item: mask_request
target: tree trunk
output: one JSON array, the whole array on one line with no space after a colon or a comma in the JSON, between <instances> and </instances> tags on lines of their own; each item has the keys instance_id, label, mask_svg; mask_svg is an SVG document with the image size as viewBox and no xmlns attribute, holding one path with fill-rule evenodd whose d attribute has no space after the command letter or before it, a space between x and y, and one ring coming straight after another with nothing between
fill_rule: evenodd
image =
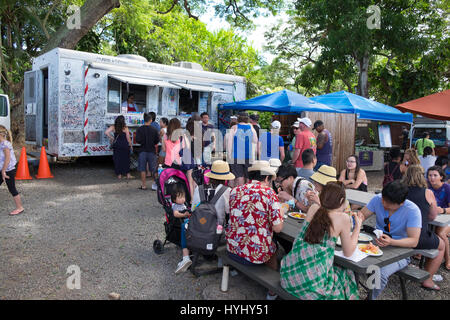
<instances>
[{"instance_id":1,"label":"tree trunk","mask_svg":"<svg viewBox=\"0 0 450 320\"><path fill-rule=\"evenodd\" d=\"M362 58L362 59L356 61L359 72L358 85L357 90L357 94L366 98L368 98L369 94L368 93L368 76L369 60L369 56L367 52L366 52Z\"/></svg>"},{"instance_id":2,"label":"tree trunk","mask_svg":"<svg viewBox=\"0 0 450 320\"><path fill-rule=\"evenodd\" d=\"M93 0L89 1L86 1L80 10L80 28L69 29L66 21L66 24L62 26L53 34L44 48L43 53L47 52L57 47L69 49L73 49L81 39L99 20L113 9L120 7L120 0Z\"/></svg>"}]
</instances>

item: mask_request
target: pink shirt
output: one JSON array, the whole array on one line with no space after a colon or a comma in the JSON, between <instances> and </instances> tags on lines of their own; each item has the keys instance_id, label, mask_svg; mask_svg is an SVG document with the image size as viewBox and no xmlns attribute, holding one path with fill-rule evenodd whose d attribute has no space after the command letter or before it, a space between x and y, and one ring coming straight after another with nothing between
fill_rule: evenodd
<instances>
[{"instance_id":1,"label":"pink shirt","mask_svg":"<svg viewBox=\"0 0 450 320\"><path fill-rule=\"evenodd\" d=\"M170 166L174 163L178 165L182 164L181 163L181 158L179 154L181 149L181 144L179 139L174 142L169 139L166 138L165 143L166 156L165 157L165 165Z\"/></svg>"}]
</instances>

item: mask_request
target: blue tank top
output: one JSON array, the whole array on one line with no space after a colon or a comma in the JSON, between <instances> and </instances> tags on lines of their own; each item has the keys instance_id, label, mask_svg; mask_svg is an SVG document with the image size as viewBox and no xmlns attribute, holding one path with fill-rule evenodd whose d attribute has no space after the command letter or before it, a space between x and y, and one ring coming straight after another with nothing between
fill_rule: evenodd
<instances>
[{"instance_id":1,"label":"blue tank top","mask_svg":"<svg viewBox=\"0 0 450 320\"><path fill-rule=\"evenodd\" d=\"M332 137L330 132L326 129L324 129L324 133L328 136L328 140L324 145L322 149L317 149L316 155L318 163L319 162L321 162L331 166L332 158Z\"/></svg>"},{"instance_id":2,"label":"blue tank top","mask_svg":"<svg viewBox=\"0 0 450 320\"><path fill-rule=\"evenodd\" d=\"M246 160L250 159L251 152L252 148L252 137L253 133L251 129L252 128L250 124L242 125L244 124L237 124L237 130L234 136L233 143L233 155L234 159L246 159Z\"/></svg>"}]
</instances>

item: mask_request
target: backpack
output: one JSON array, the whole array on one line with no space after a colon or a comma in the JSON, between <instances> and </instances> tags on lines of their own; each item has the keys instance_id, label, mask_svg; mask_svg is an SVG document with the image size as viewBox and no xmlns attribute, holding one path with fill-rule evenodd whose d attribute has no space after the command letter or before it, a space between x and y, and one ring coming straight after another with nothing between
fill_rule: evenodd
<instances>
[{"instance_id":1,"label":"backpack","mask_svg":"<svg viewBox=\"0 0 450 320\"><path fill-rule=\"evenodd\" d=\"M201 203L196 208L189 219L186 232L186 245L188 249L206 255L214 254L218 246L221 235L216 233L217 225L217 212L215 206L216 203L228 188L229 187L222 186L220 190L215 194L211 201L207 201L205 195L205 190L203 185L199 185L199 191Z\"/></svg>"},{"instance_id":2,"label":"backpack","mask_svg":"<svg viewBox=\"0 0 450 320\"><path fill-rule=\"evenodd\" d=\"M389 170L389 163L386 164L387 170L387 174L384 175L383 186L384 187L389 183L393 181L394 181L393 173L399 168L400 164L397 164L397 165L391 173Z\"/></svg>"}]
</instances>

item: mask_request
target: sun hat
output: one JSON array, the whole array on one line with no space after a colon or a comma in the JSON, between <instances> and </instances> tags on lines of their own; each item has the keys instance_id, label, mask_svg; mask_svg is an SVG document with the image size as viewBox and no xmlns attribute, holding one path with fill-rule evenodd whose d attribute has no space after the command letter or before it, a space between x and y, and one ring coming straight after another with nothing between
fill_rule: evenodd
<instances>
[{"instance_id":1,"label":"sun hat","mask_svg":"<svg viewBox=\"0 0 450 320\"><path fill-rule=\"evenodd\" d=\"M275 172L278 172L279 167L282 165L281 161L279 159L275 158L271 158L270 160L269 158L269 163L270 167L271 167L275 169Z\"/></svg>"},{"instance_id":2,"label":"sun hat","mask_svg":"<svg viewBox=\"0 0 450 320\"><path fill-rule=\"evenodd\" d=\"M312 123L312 122L309 118L305 117L306 118L299 118L297 119L299 123L302 123L308 127L311 127Z\"/></svg>"},{"instance_id":3,"label":"sun hat","mask_svg":"<svg viewBox=\"0 0 450 320\"><path fill-rule=\"evenodd\" d=\"M280 129L281 127L281 123L277 120L276 120L271 123L271 127L274 129Z\"/></svg>"},{"instance_id":4,"label":"sun hat","mask_svg":"<svg viewBox=\"0 0 450 320\"><path fill-rule=\"evenodd\" d=\"M294 122L294 124L292 124L292 127L299 128L299 121L295 121L297 122Z\"/></svg>"},{"instance_id":5,"label":"sun hat","mask_svg":"<svg viewBox=\"0 0 450 320\"><path fill-rule=\"evenodd\" d=\"M323 165L309 178L312 180L322 185L326 185L327 183L332 181L335 182L337 181L336 177L337 173L335 168L330 166L324 165Z\"/></svg>"},{"instance_id":6,"label":"sun hat","mask_svg":"<svg viewBox=\"0 0 450 320\"><path fill-rule=\"evenodd\" d=\"M210 178L220 180L231 180L235 179L235 175L234 174L230 172L229 164L226 162L222 160L217 160L212 163L211 171L208 172L204 175Z\"/></svg>"},{"instance_id":7,"label":"sun hat","mask_svg":"<svg viewBox=\"0 0 450 320\"><path fill-rule=\"evenodd\" d=\"M257 160L253 162L252 166L248 168L248 172L257 171L261 171L261 174L264 175L270 175L274 177L276 177L276 172L275 168L271 167L269 161L261 160Z\"/></svg>"}]
</instances>

